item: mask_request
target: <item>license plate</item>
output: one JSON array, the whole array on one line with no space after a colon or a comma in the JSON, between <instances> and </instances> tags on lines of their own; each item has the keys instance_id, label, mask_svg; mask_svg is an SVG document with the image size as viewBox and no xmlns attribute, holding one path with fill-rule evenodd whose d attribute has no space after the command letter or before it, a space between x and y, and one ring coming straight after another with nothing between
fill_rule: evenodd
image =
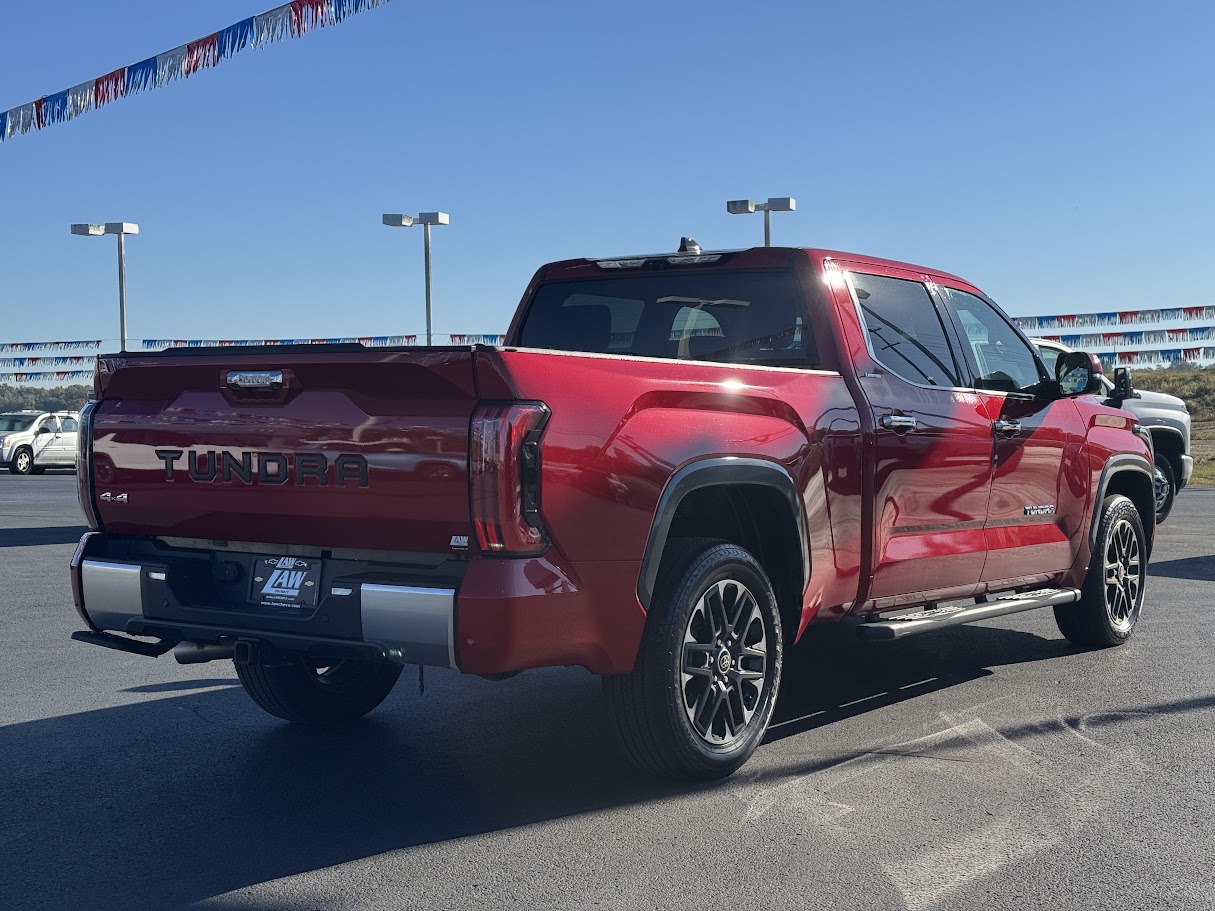
<instances>
[{"instance_id":1,"label":"license plate","mask_svg":"<svg viewBox=\"0 0 1215 911\"><path fill-rule=\"evenodd\" d=\"M296 608L316 605L321 579L322 561L292 557L262 557L255 560L250 600L263 606Z\"/></svg>"}]
</instances>

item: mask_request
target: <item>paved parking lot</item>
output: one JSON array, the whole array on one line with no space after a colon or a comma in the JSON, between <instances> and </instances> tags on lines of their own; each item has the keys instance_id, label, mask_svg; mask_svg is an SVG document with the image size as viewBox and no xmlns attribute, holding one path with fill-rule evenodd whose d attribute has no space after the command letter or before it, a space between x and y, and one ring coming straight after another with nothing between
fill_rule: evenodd
<instances>
[{"instance_id":1,"label":"paved parking lot","mask_svg":"<svg viewBox=\"0 0 1215 911\"><path fill-rule=\"evenodd\" d=\"M1198 909L1215 907L1215 663L1212 658L1215 592L1214 489L1186 491L1159 534L1144 617L1130 645L1112 651L1079 653L1062 640L1048 611L1023 614L893 644L861 645L840 628L818 631L790 655L775 728L753 760L733 780L713 786L674 786L635 775L617 758L602 725L598 681L579 669L535 671L498 683L428 670L424 695L408 671L389 700L365 721L340 730L299 730L261 713L243 693L228 662L186 667L77 644L66 565L82 527L72 474L20 478L0 474L0 775L0 908L372 909L486 907L924 909Z\"/></svg>"}]
</instances>

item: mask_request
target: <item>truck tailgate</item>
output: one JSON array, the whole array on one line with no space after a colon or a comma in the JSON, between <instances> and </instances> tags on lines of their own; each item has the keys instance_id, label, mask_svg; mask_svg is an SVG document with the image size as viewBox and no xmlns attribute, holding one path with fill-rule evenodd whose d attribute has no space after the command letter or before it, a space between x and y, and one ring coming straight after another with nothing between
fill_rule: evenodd
<instances>
[{"instance_id":1,"label":"truck tailgate","mask_svg":"<svg viewBox=\"0 0 1215 911\"><path fill-rule=\"evenodd\" d=\"M92 465L95 503L107 531L124 534L447 554L470 529L468 462L469 419L478 399L471 349L340 350L318 346L310 349L267 349L104 357L100 379L101 400L92 417Z\"/></svg>"}]
</instances>

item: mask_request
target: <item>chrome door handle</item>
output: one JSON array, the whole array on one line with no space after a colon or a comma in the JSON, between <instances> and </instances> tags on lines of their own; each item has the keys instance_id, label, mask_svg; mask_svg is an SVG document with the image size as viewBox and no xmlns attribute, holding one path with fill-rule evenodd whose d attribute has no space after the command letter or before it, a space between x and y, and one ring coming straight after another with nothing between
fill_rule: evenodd
<instances>
[{"instance_id":1,"label":"chrome door handle","mask_svg":"<svg viewBox=\"0 0 1215 911\"><path fill-rule=\"evenodd\" d=\"M993 426L993 433L1002 434L1009 437L1017 435L1021 429L1020 421L1000 419L996 421Z\"/></svg>"},{"instance_id":2,"label":"chrome door handle","mask_svg":"<svg viewBox=\"0 0 1215 911\"><path fill-rule=\"evenodd\" d=\"M881 416L880 424L883 429L895 431L895 433L903 434L917 427L917 419L913 415L890 414Z\"/></svg>"}]
</instances>

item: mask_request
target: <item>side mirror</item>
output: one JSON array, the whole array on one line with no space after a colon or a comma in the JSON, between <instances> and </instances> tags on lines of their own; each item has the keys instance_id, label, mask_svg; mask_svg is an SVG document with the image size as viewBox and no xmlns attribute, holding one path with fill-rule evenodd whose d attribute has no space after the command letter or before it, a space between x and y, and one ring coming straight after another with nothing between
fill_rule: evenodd
<instances>
[{"instance_id":1,"label":"side mirror","mask_svg":"<svg viewBox=\"0 0 1215 911\"><path fill-rule=\"evenodd\" d=\"M1110 397L1111 403L1115 407L1119 407L1128 399L1138 398L1138 394L1134 390L1129 369L1124 367L1115 368L1112 393Z\"/></svg>"},{"instance_id":2,"label":"side mirror","mask_svg":"<svg viewBox=\"0 0 1215 911\"><path fill-rule=\"evenodd\" d=\"M1085 352L1069 352L1060 355L1056 363L1056 377L1062 397L1069 397L1100 392L1102 387L1100 378L1103 371L1100 361L1096 356Z\"/></svg>"},{"instance_id":3,"label":"side mirror","mask_svg":"<svg viewBox=\"0 0 1215 911\"><path fill-rule=\"evenodd\" d=\"M50 434L53 432L52 428L48 425L43 424L37 431L38 435Z\"/></svg>"}]
</instances>

